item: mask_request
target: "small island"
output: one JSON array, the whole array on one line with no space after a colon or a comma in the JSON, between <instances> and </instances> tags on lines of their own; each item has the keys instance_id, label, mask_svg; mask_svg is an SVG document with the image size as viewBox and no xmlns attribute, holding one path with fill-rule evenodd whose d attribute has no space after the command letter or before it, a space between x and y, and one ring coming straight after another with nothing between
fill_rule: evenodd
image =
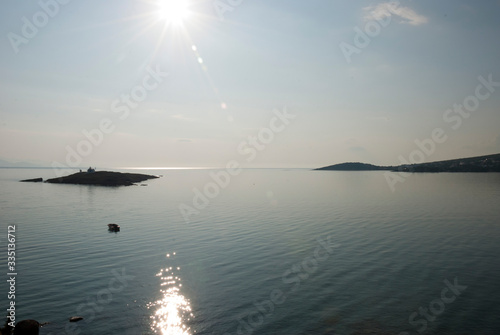
<instances>
[{"instance_id":1,"label":"small island","mask_svg":"<svg viewBox=\"0 0 500 335\"><path fill-rule=\"evenodd\" d=\"M500 154L474 157L432 162L417 164L407 164L396 166L378 166L370 164L360 163L342 163L315 169L314 170L347 171L380 171L382 170L398 172L435 172L433 173L442 172L500 172Z\"/></svg>"},{"instance_id":2,"label":"small island","mask_svg":"<svg viewBox=\"0 0 500 335\"><path fill-rule=\"evenodd\" d=\"M81 171L67 176L45 180L45 183L62 184L92 185L103 186L130 186L146 180L159 178L158 176L130 173L125 173L105 171L96 171L93 169L89 168L86 173ZM34 179L22 180L22 182L40 182L41 178Z\"/></svg>"}]
</instances>

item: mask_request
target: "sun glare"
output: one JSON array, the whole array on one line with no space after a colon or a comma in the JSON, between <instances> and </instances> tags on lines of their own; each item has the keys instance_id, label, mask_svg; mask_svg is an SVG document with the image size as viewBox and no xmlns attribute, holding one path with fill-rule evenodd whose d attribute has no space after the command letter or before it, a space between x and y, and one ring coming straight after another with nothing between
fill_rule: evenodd
<instances>
[{"instance_id":1,"label":"sun glare","mask_svg":"<svg viewBox=\"0 0 500 335\"><path fill-rule=\"evenodd\" d=\"M189 13L188 2L185 0L158 0L158 15L160 19L164 20L168 23L181 24L189 17L190 11Z\"/></svg>"}]
</instances>

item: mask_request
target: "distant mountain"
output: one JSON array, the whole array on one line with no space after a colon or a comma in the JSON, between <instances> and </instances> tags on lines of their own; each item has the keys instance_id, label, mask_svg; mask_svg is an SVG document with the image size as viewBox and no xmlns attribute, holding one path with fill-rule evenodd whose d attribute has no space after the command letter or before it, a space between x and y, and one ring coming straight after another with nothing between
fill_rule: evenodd
<instances>
[{"instance_id":1,"label":"distant mountain","mask_svg":"<svg viewBox=\"0 0 500 335\"><path fill-rule=\"evenodd\" d=\"M401 172L500 172L500 154L496 154L492 155L482 156L467 158L455 159L451 160L417 164L393 166L378 166L370 164L360 163L345 163L333 165L316 169L315 170L349 171L368 171L387 170Z\"/></svg>"},{"instance_id":2,"label":"distant mountain","mask_svg":"<svg viewBox=\"0 0 500 335\"><path fill-rule=\"evenodd\" d=\"M37 167L37 165L31 163L25 162L11 162L1 159L0 160L0 168L26 168Z\"/></svg>"}]
</instances>

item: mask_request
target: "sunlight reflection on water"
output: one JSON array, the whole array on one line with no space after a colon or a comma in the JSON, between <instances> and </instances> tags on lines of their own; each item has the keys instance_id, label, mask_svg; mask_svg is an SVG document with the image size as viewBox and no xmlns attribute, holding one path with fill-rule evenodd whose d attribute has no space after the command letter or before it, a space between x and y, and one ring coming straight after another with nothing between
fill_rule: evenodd
<instances>
[{"instance_id":1,"label":"sunlight reflection on water","mask_svg":"<svg viewBox=\"0 0 500 335\"><path fill-rule=\"evenodd\" d=\"M191 312L191 308L189 300L184 297L180 290L182 286L181 279L177 274L181 267L174 267L170 266L162 269L155 275L161 279L161 287L162 299L149 304L148 308L155 308L155 313L151 316L152 320L151 328L154 332L164 335L191 335L190 328L186 323L191 320L194 316ZM172 257L168 253L167 258Z\"/></svg>"}]
</instances>

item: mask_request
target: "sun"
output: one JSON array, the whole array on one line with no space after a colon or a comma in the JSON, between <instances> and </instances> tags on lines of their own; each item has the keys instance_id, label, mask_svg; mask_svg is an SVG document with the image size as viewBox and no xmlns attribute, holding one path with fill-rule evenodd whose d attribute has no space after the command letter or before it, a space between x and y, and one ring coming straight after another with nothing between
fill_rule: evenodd
<instances>
[{"instance_id":1,"label":"sun","mask_svg":"<svg viewBox=\"0 0 500 335\"><path fill-rule=\"evenodd\" d=\"M158 0L158 16L161 20L165 20L168 23L181 24L189 17L190 13L188 4L188 0Z\"/></svg>"}]
</instances>

